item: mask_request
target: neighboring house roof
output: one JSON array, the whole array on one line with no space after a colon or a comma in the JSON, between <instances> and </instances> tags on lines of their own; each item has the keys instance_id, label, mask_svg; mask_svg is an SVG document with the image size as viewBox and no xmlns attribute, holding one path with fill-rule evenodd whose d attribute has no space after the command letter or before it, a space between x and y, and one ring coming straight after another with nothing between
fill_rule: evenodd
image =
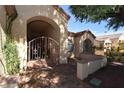
<instances>
[{"instance_id":1,"label":"neighboring house roof","mask_svg":"<svg viewBox=\"0 0 124 93\"><path fill-rule=\"evenodd\" d=\"M112 42L109 38L105 40L104 44L107 43L112 43Z\"/></svg>"},{"instance_id":2,"label":"neighboring house roof","mask_svg":"<svg viewBox=\"0 0 124 93\"><path fill-rule=\"evenodd\" d=\"M122 34L119 38L119 40L124 40L124 34Z\"/></svg>"},{"instance_id":3,"label":"neighboring house roof","mask_svg":"<svg viewBox=\"0 0 124 93\"><path fill-rule=\"evenodd\" d=\"M98 36L97 35L96 40L100 41L104 41L108 38L111 40L119 39L119 38L122 34L123 33L120 33L116 34L112 34L108 35Z\"/></svg>"},{"instance_id":4,"label":"neighboring house roof","mask_svg":"<svg viewBox=\"0 0 124 93\"><path fill-rule=\"evenodd\" d=\"M76 33L68 31L68 36L70 36L74 37Z\"/></svg>"},{"instance_id":5,"label":"neighboring house roof","mask_svg":"<svg viewBox=\"0 0 124 93\"><path fill-rule=\"evenodd\" d=\"M89 30L85 30L83 31L75 33L73 32L68 32L68 35L70 35L74 37L77 37L83 35L85 33L89 33L90 34L95 38L97 37Z\"/></svg>"}]
</instances>

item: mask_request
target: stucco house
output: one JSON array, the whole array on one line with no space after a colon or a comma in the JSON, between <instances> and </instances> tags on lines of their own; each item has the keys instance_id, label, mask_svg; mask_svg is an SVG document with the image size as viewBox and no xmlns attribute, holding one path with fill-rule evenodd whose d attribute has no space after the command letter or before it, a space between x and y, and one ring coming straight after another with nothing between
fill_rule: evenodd
<instances>
[{"instance_id":1,"label":"stucco house","mask_svg":"<svg viewBox=\"0 0 124 93\"><path fill-rule=\"evenodd\" d=\"M61 63L65 63L67 62L65 57L67 49L67 39L68 35L67 24L69 17L63 10L63 9L58 6L43 6L45 5L37 6L36 5L30 6L15 6L9 5L11 6L0 6L0 36L1 34L0 39L0 58L2 61L4 60L2 56L2 46L5 40L4 28L6 23L6 17L7 15L11 15L15 11L18 15L16 19L14 20L12 28L12 37L13 39L16 43L18 51L18 55L20 60L20 67L22 70L25 65L26 65L27 61L33 60L44 57L44 55L47 55L51 57L48 58L52 58L55 61ZM53 56L54 54L54 57L51 56Z\"/></svg>"},{"instance_id":2,"label":"stucco house","mask_svg":"<svg viewBox=\"0 0 124 93\"><path fill-rule=\"evenodd\" d=\"M67 24L70 17L62 8L56 5L51 5L53 6L47 5L35 5L25 6L27 5L19 6L10 5L8 6L0 6L0 61L6 64L3 53L2 48L4 45L5 40L6 42L6 37L4 29L6 24L6 19L7 15L11 15L15 13L18 14L16 18L13 22L11 31L12 35L12 38L16 44L18 52L18 56L20 61L20 67L22 71L27 64L27 62L34 60L43 59L47 57L47 62L51 64L56 64L61 63L59 64L67 63L68 52L68 48L69 38L71 37L74 46L73 47L72 51L75 57L79 57L80 53L92 54L93 52L92 48L93 49L95 37L91 32L92 31L87 30L76 33L69 32L67 29ZM4 73L3 70L4 69L1 63L0 64L0 74Z\"/></svg>"},{"instance_id":3,"label":"stucco house","mask_svg":"<svg viewBox=\"0 0 124 93\"><path fill-rule=\"evenodd\" d=\"M123 33L119 33L117 34L113 34L100 36L97 36L95 41L95 45L99 47L101 45L105 47L110 46L110 47L115 46L113 47L118 47L119 43L120 43L124 42L124 34Z\"/></svg>"},{"instance_id":4,"label":"stucco house","mask_svg":"<svg viewBox=\"0 0 124 93\"><path fill-rule=\"evenodd\" d=\"M77 63L75 64L71 64L77 66L77 77L82 80L88 76L90 74L105 66L107 62L107 60L105 57L101 56L91 55L94 54L94 45L96 36L89 30L86 30L75 33L68 31L67 26L68 21L70 17L62 8L56 5L44 5L46 6L40 5L35 5L25 6L27 5L19 6L13 5L10 5L6 6L0 6L0 75L5 73L6 75L4 66L6 66L7 62L6 58L3 51L3 48L6 43L7 39L8 40L6 32L6 31L9 31L5 29L8 25L8 21L10 22L12 20L11 28L11 32L12 38L8 38L12 41L14 41L14 45L18 48L14 48L15 50L17 49L16 54L18 61L19 64L14 66L16 69L16 67L20 68L17 73L20 71L28 70L26 68L31 62L43 64L48 64L47 67L53 67L58 65L56 64L66 64L71 62L67 59L72 59L69 57L73 57L74 59L73 63ZM7 17L12 17L12 19L11 20L5 20L9 18ZM16 18L13 19L13 15L14 17L16 14ZM11 61L9 62L14 63L12 59ZM11 59L12 56L8 57ZM41 61L46 61L44 62Z\"/></svg>"},{"instance_id":5,"label":"stucco house","mask_svg":"<svg viewBox=\"0 0 124 93\"><path fill-rule=\"evenodd\" d=\"M73 50L75 57L80 57L78 56L82 53L87 54L93 54L94 50L95 49L93 49L96 36L88 29L88 30L81 31L76 33L71 32L67 33L71 36L72 36L74 44L74 52Z\"/></svg>"}]
</instances>

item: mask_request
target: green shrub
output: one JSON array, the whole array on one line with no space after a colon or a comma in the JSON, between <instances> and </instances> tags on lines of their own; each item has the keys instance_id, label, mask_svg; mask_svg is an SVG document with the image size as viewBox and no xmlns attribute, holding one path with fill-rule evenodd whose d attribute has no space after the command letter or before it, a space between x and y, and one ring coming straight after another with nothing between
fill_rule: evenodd
<instances>
[{"instance_id":1,"label":"green shrub","mask_svg":"<svg viewBox=\"0 0 124 93\"><path fill-rule=\"evenodd\" d=\"M123 62L124 62L124 56L122 56L120 61Z\"/></svg>"},{"instance_id":2,"label":"green shrub","mask_svg":"<svg viewBox=\"0 0 124 93\"><path fill-rule=\"evenodd\" d=\"M112 51L108 51L104 54L107 56L107 61L110 62L115 61L120 62L124 62L124 52L120 52L118 47L112 47Z\"/></svg>"},{"instance_id":3,"label":"green shrub","mask_svg":"<svg viewBox=\"0 0 124 93\"><path fill-rule=\"evenodd\" d=\"M19 64L20 66L19 62L20 64L17 51L16 44L13 42L11 30L12 28L13 23L12 25L13 21L17 18L17 14L16 9L13 5L13 8L14 12L9 15L6 15L6 20L5 31L4 29L6 36L6 41L4 45L4 49L3 47L6 63L6 67L8 74L14 74L18 73L20 69L19 68Z\"/></svg>"},{"instance_id":4,"label":"green shrub","mask_svg":"<svg viewBox=\"0 0 124 93\"><path fill-rule=\"evenodd\" d=\"M115 51L111 51L111 55L114 56L118 56L119 54L119 52Z\"/></svg>"},{"instance_id":5,"label":"green shrub","mask_svg":"<svg viewBox=\"0 0 124 93\"><path fill-rule=\"evenodd\" d=\"M119 43L119 50L124 50L124 43Z\"/></svg>"},{"instance_id":6,"label":"green shrub","mask_svg":"<svg viewBox=\"0 0 124 93\"><path fill-rule=\"evenodd\" d=\"M111 51L116 52L120 51L119 50L119 47L112 46Z\"/></svg>"},{"instance_id":7,"label":"green shrub","mask_svg":"<svg viewBox=\"0 0 124 93\"><path fill-rule=\"evenodd\" d=\"M124 56L124 52L119 52L120 57L121 56Z\"/></svg>"},{"instance_id":8,"label":"green shrub","mask_svg":"<svg viewBox=\"0 0 124 93\"><path fill-rule=\"evenodd\" d=\"M107 56L107 62L112 62L113 60L113 58L109 56Z\"/></svg>"},{"instance_id":9,"label":"green shrub","mask_svg":"<svg viewBox=\"0 0 124 93\"><path fill-rule=\"evenodd\" d=\"M17 49L15 43L11 42L6 42L4 46L4 55L5 53L6 66L8 74L14 74L18 73L20 69L19 68L19 59L17 55L19 55L17 53Z\"/></svg>"},{"instance_id":10,"label":"green shrub","mask_svg":"<svg viewBox=\"0 0 124 93\"><path fill-rule=\"evenodd\" d=\"M120 62L121 60L121 56L115 56L114 59L114 61Z\"/></svg>"},{"instance_id":11,"label":"green shrub","mask_svg":"<svg viewBox=\"0 0 124 93\"><path fill-rule=\"evenodd\" d=\"M106 51L105 54L107 56L112 56L112 52L110 51Z\"/></svg>"}]
</instances>

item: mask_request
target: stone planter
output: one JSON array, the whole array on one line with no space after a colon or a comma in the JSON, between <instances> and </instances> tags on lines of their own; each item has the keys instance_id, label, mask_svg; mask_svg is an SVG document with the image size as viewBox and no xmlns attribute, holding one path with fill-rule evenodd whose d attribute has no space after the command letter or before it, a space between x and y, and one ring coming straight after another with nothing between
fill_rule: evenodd
<instances>
[{"instance_id":1,"label":"stone planter","mask_svg":"<svg viewBox=\"0 0 124 93\"><path fill-rule=\"evenodd\" d=\"M83 60L78 60L77 65L77 77L82 80L86 78L87 76L88 78L88 75L93 73L99 69L105 66L106 66L107 62L107 60L105 56L104 58L103 58L96 60L87 62L83 62Z\"/></svg>"}]
</instances>

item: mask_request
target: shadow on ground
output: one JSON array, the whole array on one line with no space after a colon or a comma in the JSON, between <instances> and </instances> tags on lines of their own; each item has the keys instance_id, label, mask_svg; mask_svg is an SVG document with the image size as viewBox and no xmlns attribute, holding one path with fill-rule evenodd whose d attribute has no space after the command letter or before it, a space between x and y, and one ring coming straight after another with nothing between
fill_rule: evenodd
<instances>
[{"instance_id":1,"label":"shadow on ground","mask_svg":"<svg viewBox=\"0 0 124 93\"><path fill-rule=\"evenodd\" d=\"M31 71L27 71L24 73L20 74L19 85L18 83L19 87L27 88L25 87L29 88L31 87L36 88L40 87L41 88L74 88L89 87L87 84L82 82L81 80L77 79L76 74L76 66L71 65L67 64L62 64L64 65L60 64L62 65L57 65L56 67L51 70L43 70L45 71L38 69L36 69Z\"/></svg>"},{"instance_id":2,"label":"shadow on ground","mask_svg":"<svg viewBox=\"0 0 124 93\"><path fill-rule=\"evenodd\" d=\"M4 77L0 76L0 87L12 87L29 88L85 88L96 87L92 83L92 86L89 82L94 78L101 81L100 85L98 86L97 87L104 88L123 88L124 86L124 63L113 62L113 63L108 64L107 66L88 76L89 77L82 81L78 79L77 80L76 73L76 66L68 64L64 64L58 65L54 68L52 69L33 69L19 74L21 75L13 76L8 76ZM17 85L18 83L18 87Z\"/></svg>"},{"instance_id":3,"label":"shadow on ground","mask_svg":"<svg viewBox=\"0 0 124 93\"><path fill-rule=\"evenodd\" d=\"M18 79L18 75L8 75L4 76L0 76L0 88L17 88L18 87L17 83Z\"/></svg>"},{"instance_id":4,"label":"shadow on ground","mask_svg":"<svg viewBox=\"0 0 124 93\"><path fill-rule=\"evenodd\" d=\"M101 84L97 87L105 88L124 88L124 63L114 62L113 62L109 64L105 67L92 74L88 76L88 78L84 80L84 81L89 83L91 79L92 80L94 78L95 78L101 81ZM96 87L96 86L91 85L94 87Z\"/></svg>"}]
</instances>

